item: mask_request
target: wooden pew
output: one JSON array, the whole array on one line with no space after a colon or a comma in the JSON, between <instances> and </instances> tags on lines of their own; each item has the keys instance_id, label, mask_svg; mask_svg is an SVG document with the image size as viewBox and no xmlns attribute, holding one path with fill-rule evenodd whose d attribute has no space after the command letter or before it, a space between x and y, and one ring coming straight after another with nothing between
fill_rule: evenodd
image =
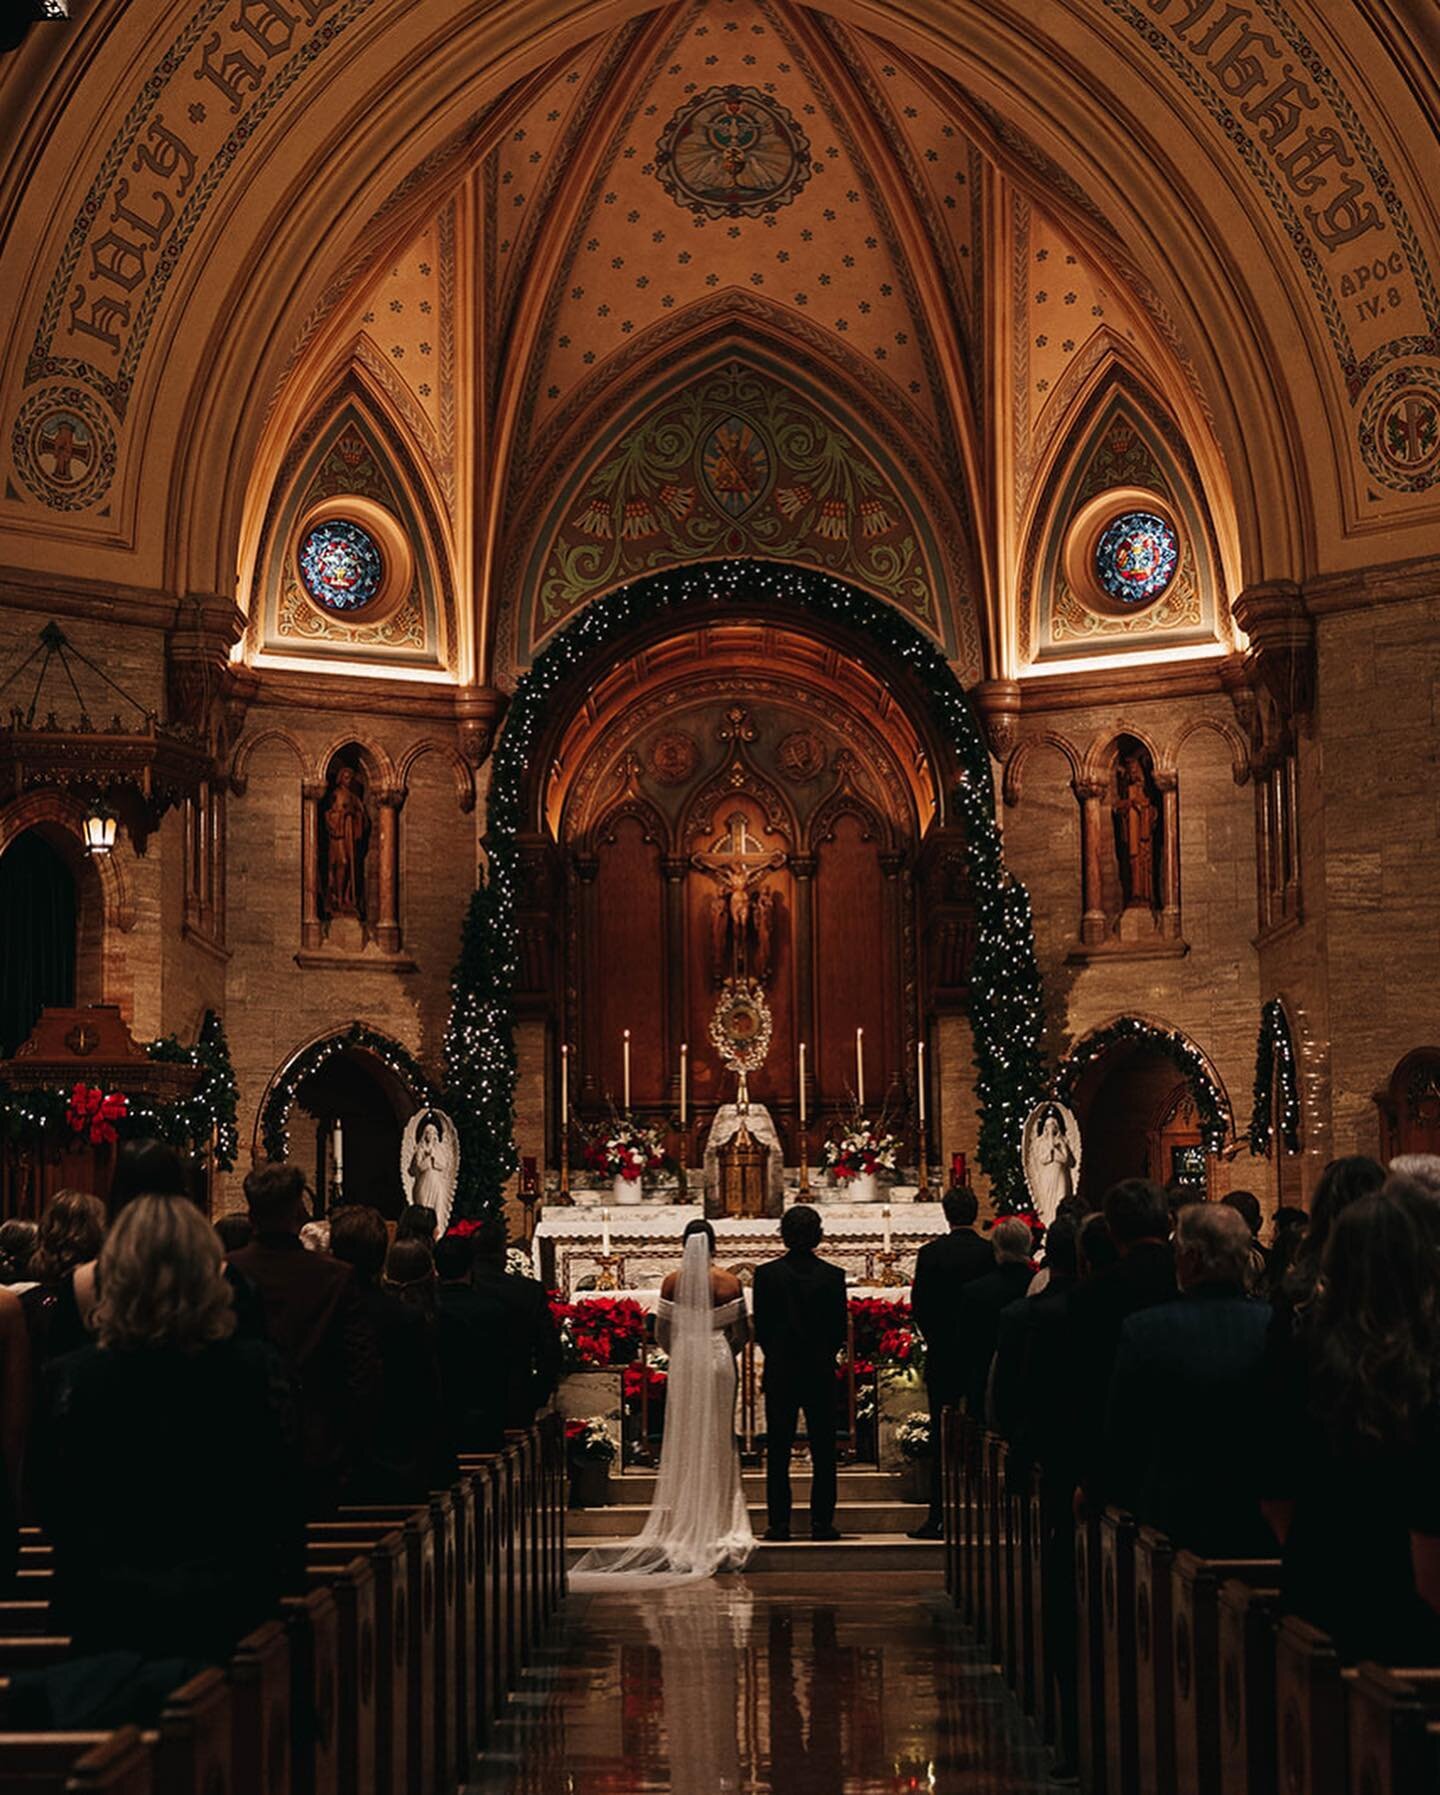
<instances>
[{"instance_id":1,"label":"wooden pew","mask_svg":"<svg viewBox=\"0 0 1440 1795\"><path fill-rule=\"evenodd\" d=\"M1172 1599L1173 1549L1167 1537L1150 1527L1140 1527L1134 1546L1134 1629L1136 1660L1137 1770L1139 1785L1143 1791L1169 1791L1175 1787Z\"/></svg>"},{"instance_id":2,"label":"wooden pew","mask_svg":"<svg viewBox=\"0 0 1440 1795\"><path fill-rule=\"evenodd\" d=\"M1036 1568L1030 1543L1029 1468L1012 1459L1009 1464L1006 1490L1007 1532L1010 1554L1011 1596L1009 1681L1024 1712L1035 1712L1034 1629L1034 1596L1031 1582Z\"/></svg>"},{"instance_id":3,"label":"wooden pew","mask_svg":"<svg viewBox=\"0 0 1440 1795\"><path fill-rule=\"evenodd\" d=\"M985 1529L987 1546L985 1566L986 1588L986 1638L989 1645L989 1658L998 1665L1003 1665L1005 1650L1003 1492L1006 1449L999 1437L987 1433L984 1437L986 1464L986 1504Z\"/></svg>"},{"instance_id":4,"label":"wooden pew","mask_svg":"<svg viewBox=\"0 0 1440 1795\"><path fill-rule=\"evenodd\" d=\"M306 1558L313 1582L345 1570L358 1552L367 1559L372 1575L374 1594L374 1694L376 1721L375 1783L379 1795L407 1795L409 1788L410 1738L412 1703L412 1608L418 1605L418 1592L412 1600L404 1537L393 1529L378 1539L331 1538L321 1547L312 1542Z\"/></svg>"},{"instance_id":5,"label":"wooden pew","mask_svg":"<svg viewBox=\"0 0 1440 1795\"><path fill-rule=\"evenodd\" d=\"M298 1795L339 1795L341 1771L340 1731L342 1706L359 1718L360 1692L351 1685L344 1685L343 1702L340 1666L340 1618L335 1596L329 1589L316 1589L303 1596L284 1598L281 1607L289 1645L291 1672L291 1782ZM369 1794L373 1795L373 1754Z\"/></svg>"},{"instance_id":6,"label":"wooden pew","mask_svg":"<svg viewBox=\"0 0 1440 1795\"><path fill-rule=\"evenodd\" d=\"M489 1741L505 1700L505 1580L503 1560L503 1480L497 1463L486 1458L468 1472L476 1502L477 1564L476 1673L478 1705L478 1729L482 1746Z\"/></svg>"},{"instance_id":7,"label":"wooden pew","mask_svg":"<svg viewBox=\"0 0 1440 1795\"><path fill-rule=\"evenodd\" d=\"M1219 1590L1218 1637L1220 1716L1220 1758L1217 1788L1221 1795L1270 1795L1276 1784L1275 1686L1275 1633L1279 1615L1279 1589L1253 1586L1239 1579L1227 1579Z\"/></svg>"},{"instance_id":8,"label":"wooden pew","mask_svg":"<svg viewBox=\"0 0 1440 1795\"><path fill-rule=\"evenodd\" d=\"M154 1795L250 1795L250 1791L238 1789L232 1774L231 1694L222 1672L211 1667L173 1691L164 1704L157 1733L144 1735L154 1744Z\"/></svg>"},{"instance_id":9,"label":"wooden pew","mask_svg":"<svg viewBox=\"0 0 1440 1795\"><path fill-rule=\"evenodd\" d=\"M1105 1786L1108 1795L1139 1795L1138 1742L1138 1674L1135 1633L1135 1545L1138 1527L1132 1515L1111 1507L1100 1516L1099 1547L1101 1683L1104 1712Z\"/></svg>"},{"instance_id":10,"label":"wooden pew","mask_svg":"<svg viewBox=\"0 0 1440 1795\"><path fill-rule=\"evenodd\" d=\"M1433 1795L1440 1786L1440 1669L1390 1669L1362 1663L1345 1687L1348 1737L1349 1788L1357 1795Z\"/></svg>"},{"instance_id":11,"label":"wooden pew","mask_svg":"<svg viewBox=\"0 0 1440 1795\"><path fill-rule=\"evenodd\" d=\"M1105 1732L1105 1695L1103 1661L1103 1621L1099 1576L1100 1548L1100 1516L1089 1511L1075 1523L1075 1572L1077 1624L1077 1677L1078 1765L1081 1783L1088 1795L1104 1790L1107 1759Z\"/></svg>"},{"instance_id":12,"label":"wooden pew","mask_svg":"<svg viewBox=\"0 0 1440 1795\"><path fill-rule=\"evenodd\" d=\"M1279 1787L1288 1795L1346 1795L1346 1722L1344 1687L1356 1674L1343 1668L1329 1636L1295 1616L1286 1616L1280 1620L1276 1645L1277 1769Z\"/></svg>"},{"instance_id":13,"label":"wooden pew","mask_svg":"<svg viewBox=\"0 0 1440 1795\"><path fill-rule=\"evenodd\" d=\"M993 1525L997 1544L994 1556L997 1622L995 1645L995 1658L1007 1683L1012 1690L1017 1686L1018 1660L1017 1631L1017 1586L1015 1542L1012 1536L1009 1492L1010 1458L1008 1444L996 1435L992 1448L994 1458Z\"/></svg>"},{"instance_id":14,"label":"wooden pew","mask_svg":"<svg viewBox=\"0 0 1440 1795\"><path fill-rule=\"evenodd\" d=\"M1026 1686L1030 1692L1030 1708L1042 1737L1051 1741L1054 1737L1050 1664L1046 1654L1044 1569L1045 1545L1044 1473L1040 1467L1031 1467L1025 1492L1027 1557L1029 1565L1027 1585L1030 1605L1027 1637L1030 1658Z\"/></svg>"},{"instance_id":15,"label":"wooden pew","mask_svg":"<svg viewBox=\"0 0 1440 1795\"><path fill-rule=\"evenodd\" d=\"M282 1621L269 1621L238 1642L228 1666L232 1705L232 1759L234 1788L249 1795L291 1795L291 1675L288 1637Z\"/></svg>"},{"instance_id":16,"label":"wooden pew","mask_svg":"<svg viewBox=\"0 0 1440 1795\"><path fill-rule=\"evenodd\" d=\"M377 1795L380 1759L386 1722L377 1687L377 1669L389 1657L389 1641L381 1639L377 1614L377 1590L374 1571L367 1557L357 1556L342 1564L312 1564L308 1569L313 1593L327 1594L334 1603L337 1629L338 1695L336 1710L336 1748L339 1788L347 1795Z\"/></svg>"},{"instance_id":17,"label":"wooden pew","mask_svg":"<svg viewBox=\"0 0 1440 1795\"><path fill-rule=\"evenodd\" d=\"M1176 1553L1172 1571L1172 1685L1174 1692L1176 1789L1179 1795L1212 1795L1219 1783L1219 1589L1224 1580L1231 1578L1262 1587L1277 1579L1279 1566L1276 1560L1207 1560L1187 1551Z\"/></svg>"},{"instance_id":18,"label":"wooden pew","mask_svg":"<svg viewBox=\"0 0 1440 1795\"><path fill-rule=\"evenodd\" d=\"M26 1734L0 1734L0 1787L9 1795L96 1795L154 1795L154 1747L136 1728L128 1727L108 1733L82 1732Z\"/></svg>"}]
</instances>

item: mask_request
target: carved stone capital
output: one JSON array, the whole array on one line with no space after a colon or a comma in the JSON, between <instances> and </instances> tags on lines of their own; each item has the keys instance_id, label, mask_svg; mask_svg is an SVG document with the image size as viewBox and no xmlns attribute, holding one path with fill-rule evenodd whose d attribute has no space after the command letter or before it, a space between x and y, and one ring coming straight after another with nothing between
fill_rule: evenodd
<instances>
[{"instance_id":1,"label":"carved stone capital","mask_svg":"<svg viewBox=\"0 0 1440 1795\"><path fill-rule=\"evenodd\" d=\"M1076 779L1072 783L1075 794L1080 801L1102 801L1110 795L1110 787L1105 781L1091 779Z\"/></svg>"},{"instance_id":2,"label":"carved stone capital","mask_svg":"<svg viewBox=\"0 0 1440 1795\"><path fill-rule=\"evenodd\" d=\"M1236 620L1250 640L1246 664L1253 682L1265 687L1287 723L1309 715L1313 708L1315 671L1314 624L1305 606L1301 588L1292 581L1270 581L1247 587L1235 601L1233 609Z\"/></svg>"},{"instance_id":3,"label":"carved stone capital","mask_svg":"<svg viewBox=\"0 0 1440 1795\"><path fill-rule=\"evenodd\" d=\"M375 794L376 802L380 807L398 812L402 809L409 793L403 788L395 787L381 790Z\"/></svg>"},{"instance_id":4,"label":"carved stone capital","mask_svg":"<svg viewBox=\"0 0 1440 1795\"><path fill-rule=\"evenodd\" d=\"M1152 770L1151 778L1156 790L1163 794L1178 791L1178 773L1173 770Z\"/></svg>"},{"instance_id":5,"label":"carved stone capital","mask_svg":"<svg viewBox=\"0 0 1440 1795\"><path fill-rule=\"evenodd\" d=\"M328 788L325 781L302 781L301 788L302 798L309 802L316 803L320 802L324 797Z\"/></svg>"},{"instance_id":6,"label":"carved stone capital","mask_svg":"<svg viewBox=\"0 0 1440 1795\"><path fill-rule=\"evenodd\" d=\"M179 620L166 634L167 721L192 731L218 754L224 752L223 736L238 734L238 729L228 729L230 705L229 652L244 632L245 620L231 598L197 597L182 602Z\"/></svg>"},{"instance_id":7,"label":"carved stone capital","mask_svg":"<svg viewBox=\"0 0 1440 1795\"><path fill-rule=\"evenodd\" d=\"M508 703L507 696L496 688L488 687L465 687L458 690L455 699L455 713L459 751L469 766L477 769L488 756L500 721Z\"/></svg>"},{"instance_id":8,"label":"carved stone capital","mask_svg":"<svg viewBox=\"0 0 1440 1795\"><path fill-rule=\"evenodd\" d=\"M992 755L1002 762L1016 745L1022 701L1021 688L1016 680L988 680L976 685L969 694L983 721Z\"/></svg>"}]
</instances>

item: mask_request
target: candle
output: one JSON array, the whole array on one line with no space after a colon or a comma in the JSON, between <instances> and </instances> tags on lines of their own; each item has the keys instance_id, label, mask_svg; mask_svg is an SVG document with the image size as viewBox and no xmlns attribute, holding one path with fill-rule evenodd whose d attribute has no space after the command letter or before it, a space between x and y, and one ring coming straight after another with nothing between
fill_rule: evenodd
<instances>
[{"instance_id":1,"label":"candle","mask_svg":"<svg viewBox=\"0 0 1440 1795\"><path fill-rule=\"evenodd\" d=\"M925 1044L923 1040L917 1043L917 1075L918 1119L923 1128L926 1118L925 1057Z\"/></svg>"},{"instance_id":2,"label":"candle","mask_svg":"<svg viewBox=\"0 0 1440 1795\"><path fill-rule=\"evenodd\" d=\"M337 1118L332 1127L332 1144L333 1178L336 1185L340 1186L343 1181L343 1125Z\"/></svg>"},{"instance_id":3,"label":"candle","mask_svg":"<svg viewBox=\"0 0 1440 1795\"><path fill-rule=\"evenodd\" d=\"M688 1043L681 1043L680 1051L679 1119L682 1130L686 1127L687 1120L688 1074Z\"/></svg>"},{"instance_id":4,"label":"candle","mask_svg":"<svg viewBox=\"0 0 1440 1795\"><path fill-rule=\"evenodd\" d=\"M561 1125L562 1131L568 1129L568 1105L569 1051L568 1044L561 1044L561 1079L560 1102Z\"/></svg>"},{"instance_id":5,"label":"candle","mask_svg":"<svg viewBox=\"0 0 1440 1795\"><path fill-rule=\"evenodd\" d=\"M603 1208L601 1213L602 1229L602 1242L601 1249L603 1257L609 1257L611 1253L611 1241L609 1223L609 1213L608 1208Z\"/></svg>"},{"instance_id":6,"label":"candle","mask_svg":"<svg viewBox=\"0 0 1440 1795\"><path fill-rule=\"evenodd\" d=\"M629 1114L631 1102L631 1072L630 1049L631 1032L627 1027L623 1035L623 1098L625 1114Z\"/></svg>"},{"instance_id":7,"label":"candle","mask_svg":"<svg viewBox=\"0 0 1440 1795\"><path fill-rule=\"evenodd\" d=\"M807 1120L806 1075L806 1064L807 1050L806 1043L802 1041L799 1045L799 1125L804 1126Z\"/></svg>"},{"instance_id":8,"label":"candle","mask_svg":"<svg viewBox=\"0 0 1440 1795\"><path fill-rule=\"evenodd\" d=\"M887 1204L882 1210L883 1238L883 1249L886 1254L892 1251L891 1211Z\"/></svg>"},{"instance_id":9,"label":"candle","mask_svg":"<svg viewBox=\"0 0 1440 1795\"><path fill-rule=\"evenodd\" d=\"M857 1099L857 1107L863 1115L865 1102L864 1063L863 1041L864 1027L857 1027L856 1034Z\"/></svg>"}]
</instances>

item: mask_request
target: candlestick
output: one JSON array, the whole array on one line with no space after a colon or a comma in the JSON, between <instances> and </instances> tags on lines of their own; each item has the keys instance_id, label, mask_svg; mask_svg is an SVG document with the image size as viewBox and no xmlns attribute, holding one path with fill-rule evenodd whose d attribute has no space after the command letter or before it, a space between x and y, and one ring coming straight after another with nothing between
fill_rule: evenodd
<instances>
[{"instance_id":1,"label":"candlestick","mask_svg":"<svg viewBox=\"0 0 1440 1795\"><path fill-rule=\"evenodd\" d=\"M630 1111L631 1097L630 1029L626 1028L623 1035L623 1090L624 1110L627 1117Z\"/></svg>"},{"instance_id":2,"label":"candlestick","mask_svg":"<svg viewBox=\"0 0 1440 1795\"><path fill-rule=\"evenodd\" d=\"M594 1287L598 1291L617 1291L623 1287L622 1280L624 1276L625 1260L623 1256L600 1255L596 1262L598 1267Z\"/></svg>"},{"instance_id":3,"label":"candlestick","mask_svg":"<svg viewBox=\"0 0 1440 1795\"><path fill-rule=\"evenodd\" d=\"M681 1130L685 1129L687 1117L688 1077L688 1044L683 1042L680 1047L679 1117Z\"/></svg>"},{"instance_id":4,"label":"candlestick","mask_svg":"<svg viewBox=\"0 0 1440 1795\"><path fill-rule=\"evenodd\" d=\"M857 1027L856 1034L857 1098L858 1108L863 1118L865 1100L863 1037L864 1031L863 1027Z\"/></svg>"},{"instance_id":5,"label":"candlestick","mask_svg":"<svg viewBox=\"0 0 1440 1795\"><path fill-rule=\"evenodd\" d=\"M799 1044L799 1098L799 1122L803 1130L807 1120L806 1073L807 1045L802 1040Z\"/></svg>"},{"instance_id":6,"label":"candlestick","mask_svg":"<svg viewBox=\"0 0 1440 1795\"><path fill-rule=\"evenodd\" d=\"M891 1212L889 1206L885 1206L882 1211L883 1249L888 1255L892 1250Z\"/></svg>"},{"instance_id":7,"label":"candlestick","mask_svg":"<svg viewBox=\"0 0 1440 1795\"><path fill-rule=\"evenodd\" d=\"M798 1201L806 1203L813 1201L809 1177L808 1154L808 1130L802 1123L799 1134L800 1160Z\"/></svg>"},{"instance_id":8,"label":"candlestick","mask_svg":"<svg viewBox=\"0 0 1440 1795\"><path fill-rule=\"evenodd\" d=\"M609 1223L609 1213L608 1208L602 1208L601 1216L602 1228L602 1236L601 1251L604 1256L609 1257L611 1253L611 1241Z\"/></svg>"}]
</instances>

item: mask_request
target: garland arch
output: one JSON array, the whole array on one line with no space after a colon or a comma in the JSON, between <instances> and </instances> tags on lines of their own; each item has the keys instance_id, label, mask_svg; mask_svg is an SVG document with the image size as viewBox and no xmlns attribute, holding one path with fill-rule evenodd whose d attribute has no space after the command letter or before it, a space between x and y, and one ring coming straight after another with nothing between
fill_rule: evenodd
<instances>
[{"instance_id":1,"label":"garland arch","mask_svg":"<svg viewBox=\"0 0 1440 1795\"><path fill-rule=\"evenodd\" d=\"M1297 1076L1297 1061L1288 1017L1282 999L1275 997L1262 1006L1254 1086L1254 1106L1248 1134L1251 1153L1269 1158L1274 1134L1273 1099L1277 1074L1283 1107L1280 1128L1281 1138L1287 1152L1294 1155L1300 1151L1301 1112Z\"/></svg>"},{"instance_id":2,"label":"garland arch","mask_svg":"<svg viewBox=\"0 0 1440 1795\"><path fill-rule=\"evenodd\" d=\"M460 1133L461 1165L456 1214L480 1215L497 1206L505 1179L514 1171L513 1105L516 1070L512 993L517 969L515 916L518 837L525 772L555 693L639 624L698 603L745 605L758 599L782 600L813 617L846 626L888 654L927 697L935 727L954 747L963 771L952 792L953 811L964 827L977 919L971 1012L980 1112L977 1154L1002 1213L1025 1201L1019 1142L1023 1118L1046 1084L1040 1044L1044 996L1035 955L1029 892L1005 868L988 751L960 684L940 652L892 607L831 577L779 564L746 560L706 564L649 575L595 601L553 641L519 682L494 753L487 814L488 878L472 893L452 985L452 1010L445 1037L446 1103Z\"/></svg>"},{"instance_id":3,"label":"garland arch","mask_svg":"<svg viewBox=\"0 0 1440 1795\"><path fill-rule=\"evenodd\" d=\"M357 1020L347 1027L327 1034L296 1053L274 1078L261 1109L259 1120L260 1145L266 1161L281 1161L289 1157L288 1127L290 1114L302 1083L336 1054L352 1049L369 1053L378 1059L411 1090L417 1106L439 1102L436 1086L419 1062L397 1041Z\"/></svg>"},{"instance_id":4,"label":"garland arch","mask_svg":"<svg viewBox=\"0 0 1440 1795\"><path fill-rule=\"evenodd\" d=\"M1071 1106L1083 1076L1117 1046L1128 1043L1143 1044L1163 1054L1185 1077L1195 1098L1202 1138L1207 1154L1219 1155L1233 1126L1229 1100L1203 1056L1184 1034L1134 1016L1123 1016L1085 1036L1064 1055L1057 1070L1054 1095Z\"/></svg>"}]
</instances>

